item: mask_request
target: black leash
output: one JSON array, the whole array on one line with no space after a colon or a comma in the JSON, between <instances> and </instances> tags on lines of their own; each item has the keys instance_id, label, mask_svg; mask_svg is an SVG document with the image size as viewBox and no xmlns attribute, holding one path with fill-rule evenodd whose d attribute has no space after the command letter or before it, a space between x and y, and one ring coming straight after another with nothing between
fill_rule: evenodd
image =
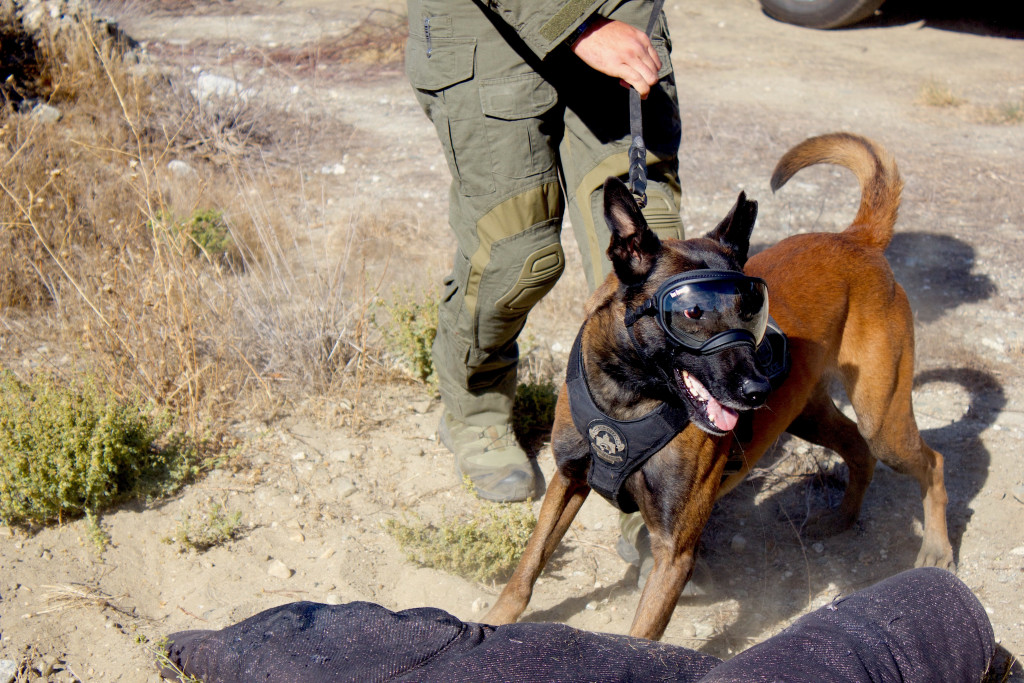
<instances>
[{"instance_id":1,"label":"black leash","mask_svg":"<svg viewBox=\"0 0 1024 683\"><path fill-rule=\"evenodd\" d=\"M643 137L643 125L642 120L641 97L635 89L631 88L629 95L629 110L631 145L628 152L629 162L629 186L632 193L635 197L639 208L645 208L647 201L646 191L647 183L646 148ZM646 31L647 35L650 39L662 9L664 0L654 0L652 11Z\"/></svg>"}]
</instances>

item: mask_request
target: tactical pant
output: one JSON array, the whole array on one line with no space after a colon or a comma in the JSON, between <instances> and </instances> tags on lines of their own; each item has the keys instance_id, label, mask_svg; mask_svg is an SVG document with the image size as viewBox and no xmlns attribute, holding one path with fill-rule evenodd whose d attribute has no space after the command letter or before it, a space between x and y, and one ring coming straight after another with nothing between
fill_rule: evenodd
<instances>
[{"instance_id":1,"label":"tactical pant","mask_svg":"<svg viewBox=\"0 0 1024 683\"><path fill-rule=\"evenodd\" d=\"M611 236L604 219L602 185L608 176L625 177L628 171L629 126L627 89L587 66L564 46L541 61L501 19L471 0L408 0L410 32L405 67L420 104L435 126L452 176L449 198L451 227L458 241L452 270L444 280L433 356L444 405L456 418L478 426L508 421L511 412L518 355L516 340L532 307L553 287L566 264L559 237L566 203L591 290L611 270L605 254ZM642 105L649 180L644 216L661 237L682 237L677 153L680 140L680 119L665 16L658 20L652 39L662 63L659 82ZM651 0L626 0L608 15L645 30L651 12Z\"/></svg>"}]
</instances>

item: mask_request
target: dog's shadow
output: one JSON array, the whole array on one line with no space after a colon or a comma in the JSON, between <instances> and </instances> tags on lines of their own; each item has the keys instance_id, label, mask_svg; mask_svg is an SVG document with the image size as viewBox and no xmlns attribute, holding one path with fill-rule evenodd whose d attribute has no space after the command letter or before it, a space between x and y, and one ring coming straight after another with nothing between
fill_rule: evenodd
<instances>
[{"instance_id":1,"label":"dog's shadow","mask_svg":"<svg viewBox=\"0 0 1024 683\"><path fill-rule=\"evenodd\" d=\"M810 517L840 503L846 467L827 451L785 435L747 480L717 504L701 541L701 556L714 580L707 597L720 601L732 599L736 609L699 650L725 658L753 644L764 630L774 630L819 605L816 601L850 593L913 566L921 540L919 536L922 506L917 482L880 464L864 501L859 521L852 529L821 541L802 537L800 530ZM992 375L975 369L953 368L927 371L915 377L916 390L937 382L960 386L970 396L965 414L945 426L922 430L923 438L945 457L945 481L949 497L947 517L951 542L958 557L961 540L973 513L971 503L987 480L990 455L979 436L994 422L1007 401L1001 386ZM674 619L682 618L688 598L682 598ZM800 463L816 462L801 472Z\"/></svg>"}]
</instances>

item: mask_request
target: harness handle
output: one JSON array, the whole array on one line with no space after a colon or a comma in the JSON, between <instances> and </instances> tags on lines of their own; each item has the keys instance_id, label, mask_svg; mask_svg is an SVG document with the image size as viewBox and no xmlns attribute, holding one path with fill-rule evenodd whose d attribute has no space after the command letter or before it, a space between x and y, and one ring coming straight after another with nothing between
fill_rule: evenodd
<instances>
[{"instance_id":1,"label":"harness handle","mask_svg":"<svg viewBox=\"0 0 1024 683\"><path fill-rule=\"evenodd\" d=\"M639 93L632 87L629 94L629 110L630 132L631 141L628 153L629 165L629 187L637 202L639 208L643 209L647 203L646 189L648 180L647 175L646 156L647 152L643 137L643 130L641 100ZM651 14L646 31L649 38L652 34L665 0L654 0Z\"/></svg>"}]
</instances>

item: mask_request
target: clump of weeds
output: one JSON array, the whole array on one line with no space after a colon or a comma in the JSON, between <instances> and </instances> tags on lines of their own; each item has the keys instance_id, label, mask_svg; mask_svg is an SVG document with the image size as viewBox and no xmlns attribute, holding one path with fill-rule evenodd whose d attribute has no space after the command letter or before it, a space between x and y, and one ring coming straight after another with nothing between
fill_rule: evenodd
<instances>
[{"instance_id":1,"label":"clump of weeds","mask_svg":"<svg viewBox=\"0 0 1024 683\"><path fill-rule=\"evenodd\" d=\"M425 521L415 514L407 521L387 520L384 527L407 554L409 560L426 567L434 568L480 582L498 582L508 579L515 567L537 522L530 505L518 504L500 504L481 501L479 507L473 513L451 516L445 515L444 521L436 524Z\"/></svg>"},{"instance_id":2,"label":"clump of weeds","mask_svg":"<svg viewBox=\"0 0 1024 683\"><path fill-rule=\"evenodd\" d=\"M179 552L203 552L217 546L223 545L239 537L243 530L241 523L241 511L228 512L221 503L212 502L199 509L189 511L179 522L171 535L163 539L165 543L175 545Z\"/></svg>"}]
</instances>

